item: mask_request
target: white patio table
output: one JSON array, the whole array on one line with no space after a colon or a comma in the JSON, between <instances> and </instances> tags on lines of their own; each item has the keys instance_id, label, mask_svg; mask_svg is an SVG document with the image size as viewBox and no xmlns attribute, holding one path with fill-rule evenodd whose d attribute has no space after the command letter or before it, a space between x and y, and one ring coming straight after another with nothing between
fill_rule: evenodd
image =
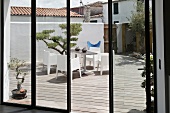
<instances>
[{"instance_id":1,"label":"white patio table","mask_svg":"<svg viewBox=\"0 0 170 113\"><path fill-rule=\"evenodd\" d=\"M83 56L84 68L83 73L87 74L85 73L87 72L86 67L86 55L93 55L93 58L95 54L98 54L94 52L92 52L87 50L86 52L82 52L82 50L76 51L75 49L71 49L71 52L78 54L81 54ZM94 63L94 62L93 61L93 63Z\"/></svg>"}]
</instances>

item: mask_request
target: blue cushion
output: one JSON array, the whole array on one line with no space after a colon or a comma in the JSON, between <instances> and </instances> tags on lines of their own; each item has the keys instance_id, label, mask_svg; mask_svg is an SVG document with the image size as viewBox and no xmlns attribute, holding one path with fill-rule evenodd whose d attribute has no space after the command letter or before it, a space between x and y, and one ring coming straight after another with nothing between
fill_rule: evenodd
<instances>
[{"instance_id":1,"label":"blue cushion","mask_svg":"<svg viewBox=\"0 0 170 113\"><path fill-rule=\"evenodd\" d=\"M99 43L93 44L88 41L87 42L88 49L91 47L100 47L101 41L97 42Z\"/></svg>"}]
</instances>

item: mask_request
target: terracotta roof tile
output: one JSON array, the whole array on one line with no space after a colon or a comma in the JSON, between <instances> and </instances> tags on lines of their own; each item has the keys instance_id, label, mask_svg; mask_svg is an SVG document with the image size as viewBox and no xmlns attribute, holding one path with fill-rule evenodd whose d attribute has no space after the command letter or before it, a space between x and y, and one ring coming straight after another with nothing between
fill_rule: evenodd
<instances>
[{"instance_id":1,"label":"terracotta roof tile","mask_svg":"<svg viewBox=\"0 0 170 113\"><path fill-rule=\"evenodd\" d=\"M53 8L38 8L36 9L37 13L37 16L55 16L66 17L66 12L67 12L66 8L59 8L61 9ZM11 9L11 15L31 15L31 8L29 7L18 7L12 6ZM70 11L70 16L73 17L83 17L83 15L81 15L75 12Z\"/></svg>"}]
</instances>

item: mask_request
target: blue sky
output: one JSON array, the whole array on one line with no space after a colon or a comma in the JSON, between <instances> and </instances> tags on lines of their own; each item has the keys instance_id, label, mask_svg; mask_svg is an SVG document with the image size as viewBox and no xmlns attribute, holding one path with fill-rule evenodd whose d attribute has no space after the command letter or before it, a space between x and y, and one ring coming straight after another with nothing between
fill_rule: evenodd
<instances>
[{"instance_id":1,"label":"blue sky","mask_svg":"<svg viewBox=\"0 0 170 113\"><path fill-rule=\"evenodd\" d=\"M42 7L57 8L66 7L66 0L37 0L37 7ZM14 6L31 6L31 0L11 0L11 5ZM71 0L71 7L81 6L80 5L80 0ZM108 0L82 0L84 4L91 3L99 1L105 1L105 2Z\"/></svg>"}]
</instances>

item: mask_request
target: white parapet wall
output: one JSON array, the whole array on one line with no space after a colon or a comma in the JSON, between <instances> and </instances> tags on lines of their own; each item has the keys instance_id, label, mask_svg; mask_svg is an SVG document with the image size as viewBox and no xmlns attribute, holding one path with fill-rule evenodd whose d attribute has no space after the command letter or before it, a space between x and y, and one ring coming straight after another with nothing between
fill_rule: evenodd
<instances>
[{"instance_id":1,"label":"white parapet wall","mask_svg":"<svg viewBox=\"0 0 170 113\"><path fill-rule=\"evenodd\" d=\"M11 41L10 39L11 45L10 52L12 57L18 58L22 60L27 60L25 61L30 62L31 60L31 26L30 22L11 22L11 29L10 27L11 35ZM101 41L101 51L104 52L104 38L103 40L104 32L104 24L102 23L81 23L82 25L82 30L78 36L77 46L81 47L79 48L87 47L87 41L89 41L92 43L96 43L99 41ZM54 29L55 31L56 32L50 35L62 35L63 37L67 37L62 33L63 31L59 28L59 24L65 24L67 23L55 22L37 22L37 32L41 32L43 30L47 30ZM43 58L43 50L47 50L46 44L42 41L37 41L37 48L36 46L37 54L37 61L39 61L41 62ZM52 50L51 50L51 52L57 52Z\"/></svg>"},{"instance_id":2,"label":"white parapet wall","mask_svg":"<svg viewBox=\"0 0 170 113\"><path fill-rule=\"evenodd\" d=\"M120 53L122 52L122 24L116 24L117 26L117 49L118 47L117 52Z\"/></svg>"}]
</instances>

